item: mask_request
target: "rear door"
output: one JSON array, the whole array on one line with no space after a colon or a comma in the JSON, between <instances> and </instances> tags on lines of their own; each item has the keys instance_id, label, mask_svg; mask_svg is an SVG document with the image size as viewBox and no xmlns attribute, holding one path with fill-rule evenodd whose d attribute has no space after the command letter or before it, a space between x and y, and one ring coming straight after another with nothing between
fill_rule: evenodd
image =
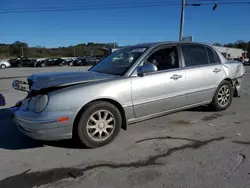
<instances>
[{"instance_id":1,"label":"rear door","mask_svg":"<svg viewBox=\"0 0 250 188\"><path fill-rule=\"evenodd\" d=\"M183 56L185 71L186 69L186 84L187 82L186 91L186 100L187 105L189 105L208 102L212 100L214 93L217 88L219 84L223 79L225 75L225 73L217 53L211 47L200 44L181 44L181 48Z\"/></svg>"}]
</instances>

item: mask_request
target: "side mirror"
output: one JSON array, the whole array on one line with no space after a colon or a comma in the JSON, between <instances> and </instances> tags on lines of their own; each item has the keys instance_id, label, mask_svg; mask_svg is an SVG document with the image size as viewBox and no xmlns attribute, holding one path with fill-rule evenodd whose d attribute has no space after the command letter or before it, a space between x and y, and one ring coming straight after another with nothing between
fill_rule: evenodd
<instances>
[{"instance_id":1,"label":"side mirror","mask_svg":"<svg viewBox=\"0 0 250 188\"><path fill-rule=\"evenodd\" d=\"M145 73L156 72L157 71L157 67L153 64L149 63L150 64L144 64L144 65L137 68L137 72L138 76L144 76Z\"/></svg>"}]
</instances>

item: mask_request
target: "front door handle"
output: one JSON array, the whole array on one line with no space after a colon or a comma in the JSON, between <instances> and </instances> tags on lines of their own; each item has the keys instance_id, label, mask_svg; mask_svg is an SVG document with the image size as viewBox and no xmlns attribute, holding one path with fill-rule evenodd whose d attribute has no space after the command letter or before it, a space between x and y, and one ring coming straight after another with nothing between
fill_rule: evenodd
<instances>
[{"instance_id":1,"label":"front door handle","mask_svg":"<svg viewBox=\"0 0 250 188\"><path fill-rule=\"evenodd\" d=\"M212 71L216 73L217 73L221 71L221 69L216 68Z\"/></svg>"},{"instance_id":2,"label":"front door handle","mask_svg":"<svg viewBox=\"0 0 250 188\"><path fill-rule=\"evenodd\" d=\"M180 78L182 78L182 75L180 75L174 74L171 78L170 76L171 79L178 80Z\"/></svg>"}]
</instances>

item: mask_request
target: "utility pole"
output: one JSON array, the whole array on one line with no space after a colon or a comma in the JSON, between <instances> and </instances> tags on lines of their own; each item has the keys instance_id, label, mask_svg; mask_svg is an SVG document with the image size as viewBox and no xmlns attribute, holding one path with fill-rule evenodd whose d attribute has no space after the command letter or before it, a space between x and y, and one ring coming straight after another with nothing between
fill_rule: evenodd
<instances>
[{"instance_id":1,"label":"utility pole","mask_svg":"<svg viewBox=\"0 0 250 188\"><path fill-rule=\"evenodd\" d=\"M73 47L74 51L74 57L76 57L76 54L75 47Z\"/></svg>"},{"instance_id":2,"label":"utility pole","mask_svg":"<svg viewBox=\"0 0 250 188\"><path fill-rule=\"evenodd\" d=\"M184 18L185 4L185 0L182 0L181 13L180 28L179 37L179 41L181 41L183 37L184 23Z\"/></svg>"},{"instance_id":3,"label":"utility pole","mask_svg":"<svg viewBox=\"0 0 250 188\"><path fill-rule=\"evenodd\" d=\"M21 46L21 55L24 56L24 53L23 46Z\"/></svg>"}]
</instances>

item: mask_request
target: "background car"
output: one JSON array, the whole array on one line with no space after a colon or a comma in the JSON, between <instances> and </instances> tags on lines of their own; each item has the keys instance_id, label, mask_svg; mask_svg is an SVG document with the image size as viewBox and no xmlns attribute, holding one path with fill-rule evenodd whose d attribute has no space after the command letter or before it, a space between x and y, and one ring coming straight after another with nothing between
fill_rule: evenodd
<instances>
[{"instance_id":1,"label":"background car","mask_svg":"<svg viewBox=\"0 0 250 188\"><path fill-rule=\"evenodd\" d=\"M78 58L68 58L66 59L65 60L66 64L70 66L72 66L74 60Z\"/></svg>"},{"instance_id":2,"label":"background car","mask_svg":"<svg viewBox=\"0 0 250 188\"><path fill-rule=\"evenodd\" d=\"M68 63L69 66L81 66L85 65L85 61L86 57L80 57L78 58L77 58L73 60Z\"/></svg>"},{"instance_id":3,"label":"background car","mask_svg":"<svg viewBox=\"0 0 250 188\"><path fill-rule=\"evenodd\" d=\"M0 60L0 69L4 69L10 67L10 63L6 60Z\"/></svg>"},{"instance_id":4,"label":"background car","mask_svg":"<svg viewBox=\"0 0 250 188\"><path fill-rule=\"evenodd\" d=\"M28 67L35 67L36 65L36 61L37 63L36 59L30 59L26 57L22 56L21 56L19 57L18 57L14 59L10 59L9 62L12 67L25 67L23 66Z\"/></svg>"},{"instance_id":5,"label":"background car","mask_svg":"<svg viewBox=\"0 0 250 188\"><path fill-rule=\"evenodd\" d=\"M101 60L107 56L103 55L93 55L91 56L87 56L84 60L84 65L95 65L101 61Z\"/></svg>"},{"instance_id":6,"label":"background car","mask_svg":"<svg viewBox=\"0 0 250 188\"><path fill-rule=\"evenodd\" d=\"M46 59L41 61L37 63L37 67L53 66L62 66L66 65L66 61L61 58L48 58L50 59Z\"/></svg>"}]
</instances>

